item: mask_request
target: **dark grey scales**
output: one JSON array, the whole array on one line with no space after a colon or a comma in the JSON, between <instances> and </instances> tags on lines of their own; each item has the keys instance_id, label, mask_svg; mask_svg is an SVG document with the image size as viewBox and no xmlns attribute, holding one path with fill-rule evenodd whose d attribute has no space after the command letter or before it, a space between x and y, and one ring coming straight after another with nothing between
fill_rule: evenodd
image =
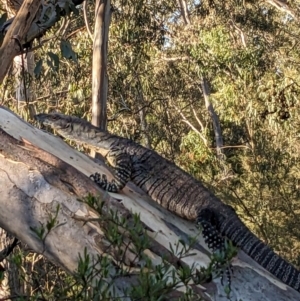
<instances>
[{"instance_id":1,"label":"dark grey scales","mask_svg":"<svg viewBox=\"0 0 300 301\"><path fill-rule=\"evenodd\" d=\"M300 272L288 262L273 252L271 248L257 238L243 223L232 208L224 203L210 192L203 184L169 161L163 158L154 151L148 149L128 139L116 136L93 126L85 120L79 118L55 113L51 114L40 114L35 116L37 121L54 129L62 136L89 147L102 154L115 169L115 180L108 182L105 176L97 174L91 176L101 187L109 191L116 192L122 189L130 180L142 189L155 201L168 210L188 220L194 220L203 227L203 235L210 248L214 251L224 249L224 236L229 239L259 264L280 280L291 287L300 292Z\"/></svg>"}]
</instances>

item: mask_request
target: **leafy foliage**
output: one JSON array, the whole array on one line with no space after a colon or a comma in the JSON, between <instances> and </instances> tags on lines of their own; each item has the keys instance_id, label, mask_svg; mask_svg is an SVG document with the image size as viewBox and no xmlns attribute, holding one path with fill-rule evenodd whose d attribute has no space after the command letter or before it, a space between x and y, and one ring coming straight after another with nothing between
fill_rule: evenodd
<instances>
[{"instance_id":1,"label":"leafy foliage","mask_svg":"<svg viewBox=\"0 0 300 301\"><path fill-rule=\"evenodd\" d=\"M186 1L189 14L190 24L183 22L182 12L175 1L115 0L113 5L110 29L108 65L109 87L108 107L109 129L117 134L133 139L158 151L204 182L225 201L234 206L246 224L281 255L300 267L299 248L299 184L300 180L299 161L299 115L300 70L298 0L287 4L295 14L280 11L266 2L249 1L221 0ZM52 39L35 52L37 64L32 84L36 97L35 107L39 111L56 110L90 119L92 44L84 27L83 19L80 14L73 17L60 35L55 34L62 25L63 20L44 37ZM210 99L219 117L224 141L222 162L216 155L215 137L210 116L207 111L200 86L203 76L210 82ZM1 87L2 104L15 109L13 77L9 75ZM94 9L91 3L87 14L93 22ZM19 113L24 115L26 110L25 104L20 104ZM151 283L154 287L156 283L154 278Z\"/></svg>"}]
</instances>

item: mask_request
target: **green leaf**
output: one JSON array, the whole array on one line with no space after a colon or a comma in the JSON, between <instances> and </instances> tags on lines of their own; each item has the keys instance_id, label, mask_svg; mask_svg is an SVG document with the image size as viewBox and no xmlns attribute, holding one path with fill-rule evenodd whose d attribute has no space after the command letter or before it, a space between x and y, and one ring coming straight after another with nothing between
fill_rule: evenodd
<instances>
[{"instance_id":1,"label":"green leaf","mask_svg":"<svg viewBox=\"0 0 300 301\"><path fill-rule=\"evenodd\" d=\"M71 45L69 41L65 40L61 40L60 47L63 58L64 56L67 59L71 59L75 62L77 62L77 59L76 54L73 50Z\"/></svg>"},{"instance_id":2,"label":"green leaf","mask_svg":"<svg viewBox=\"0 0 300 301\"><path fill-rule=\"evenodd\" d=\"M56 53L51 52L47 52L48 56L47 60L47 64L52 70L56 72L57 70L58 72L59 66L59 59L58 55L54 54Z\"/></svg>"},{"instance_id":3,"label":"green leaf","mask_svg":"<svg viewBox=\"0 0 300 301\"><path fill-rule=\"evenodd\" d=\"M40 76L42 68L43 60L44 59L40 59L36 64L35 68L34 69L34 74L36 78Z\"/></svg>"}]
</instances>

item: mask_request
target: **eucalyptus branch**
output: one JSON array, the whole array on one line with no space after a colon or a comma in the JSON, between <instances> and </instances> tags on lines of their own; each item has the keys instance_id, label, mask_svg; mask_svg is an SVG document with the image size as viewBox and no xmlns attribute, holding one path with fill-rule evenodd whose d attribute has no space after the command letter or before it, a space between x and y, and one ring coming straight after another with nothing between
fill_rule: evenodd
<instances>
[{"instance_id":1,"label":"eucalyptus branch","mask_svg":"<svg viewBox=\"0 0 300 301\"><path fill-rule=\"evenodd\" d=\"M94 40L93 34L90 26L88 21L87 12L87 0L85 0L83 3L83 12L85 24L89 35L92 41Z\"/></svg>"}]
</instances>

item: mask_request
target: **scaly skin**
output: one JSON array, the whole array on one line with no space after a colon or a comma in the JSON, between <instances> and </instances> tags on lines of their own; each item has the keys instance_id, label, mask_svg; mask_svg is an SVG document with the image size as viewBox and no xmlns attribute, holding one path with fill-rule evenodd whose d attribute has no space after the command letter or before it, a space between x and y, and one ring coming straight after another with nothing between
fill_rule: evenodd
<instances>
[{"instance_id":1,"label":"scaly skin","mask_svg":"<svg viewBox=\"0 0 300 301\"><path fill-rule=\"evenodd\" d=\"M41 114L34 116L39 122L54 129L62 136L87 146L104 155L115 169L115 179L112 183L107 182L106 177L96 174L91 176L102 188L115 192L123 188L129 180L146 192L152 199L168 210L188 220L195 220L203 229L203 235L210 248L214 251L224 249L224 236L229 239L259 264L280 280L291 287L300 292L300 272L289 263L273 252L271 248L257 238L241 221L231 206L225 204L215 196L200 182L181 169L152 150L147 149L132 141L101 130L82 119L55 113L50 114Z\"/></svg>"}]
</instances>

